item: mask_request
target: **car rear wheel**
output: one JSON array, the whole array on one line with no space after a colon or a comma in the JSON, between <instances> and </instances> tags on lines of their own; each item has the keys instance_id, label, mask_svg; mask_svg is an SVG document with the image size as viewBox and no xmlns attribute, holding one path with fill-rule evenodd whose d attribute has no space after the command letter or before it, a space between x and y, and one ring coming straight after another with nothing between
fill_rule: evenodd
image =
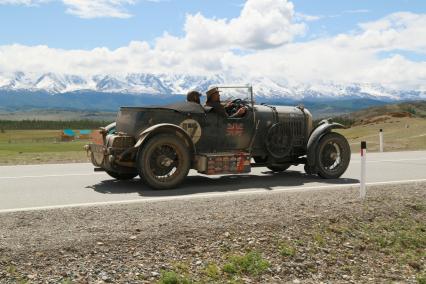
<instances>
[{"instance_id":1,"label":"car rear wheel","mask_svg":"<svg viewBox=\"0 0 426 284\"><path fill-rule=\"evenodd\" d=\"M322 137L319 142L317 149L316 158L316 163L319 176L329 179L339 178L346 170L348 166L350 161L351 155L350 147L345 137L337 133L331 132Z\"/></svg>"},{"instance_id":2,"label":"car rear wheel","mask_svg":"<svg viewBox=\"0 0 426 284\"><path fill-rule=\"evenodd\" d=\"M106 171L107 174L114 178L118 180L130 180L134 178L139 174L137 173L121 173L109 171Z\"/></svg>"},{"instance_id":3,"label":"car rear wheel","mask_svg":"<svg viewBox=\"0 0 426 284\"><path fill-rule=\"evenodd\" d=\"M138 171L141 178L149 187L156 189L168 189L177 187L186 177L190 168L190 153L185 143L180 139L174 135L168 134L159 134L150 139L140 150L138 157Z\"/></svg>"}]
</instances>

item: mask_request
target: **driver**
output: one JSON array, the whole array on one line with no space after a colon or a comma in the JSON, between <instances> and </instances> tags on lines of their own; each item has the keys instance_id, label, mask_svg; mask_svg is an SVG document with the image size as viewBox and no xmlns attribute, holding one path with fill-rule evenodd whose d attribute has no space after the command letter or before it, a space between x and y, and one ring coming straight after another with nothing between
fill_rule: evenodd
<instances>
[{"instance_id":1,"label":"driver","mask_svg":"<svg viewBox=\"0 0 426 284\"><path fill-rule=\"evenodd\" d=\"M206 105L212 107L214 111L227 117L234 118L238 118L244 116L247 111L247 109L245 106L241 106L234 114L228 116L227 110L231 110L234 106L233 102L228 102L225 106L225 107L221 104L220 97L220 93L219 88L216 87L209 89L206 93L207 98Z\"/></svg>"}]
</instances>

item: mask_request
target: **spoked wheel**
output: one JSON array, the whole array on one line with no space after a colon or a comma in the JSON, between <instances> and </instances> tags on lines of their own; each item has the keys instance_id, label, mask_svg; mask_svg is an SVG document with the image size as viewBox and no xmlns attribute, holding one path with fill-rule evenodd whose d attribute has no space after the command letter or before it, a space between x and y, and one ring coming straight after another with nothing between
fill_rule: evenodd
<instances>
[{"instance_id":1,"label":"spoked wheel","mask_svg":"<svg viewBox=\"0 0 426 284\"><path fill-rule=\"evenodd\" d=\"M182 182L187 175L190 167L190 154L188 149L184 142L176 136L167 134L161 134L150 139L144 147L140 151L138 158L138 171L141 178L147 185L155 189L168 189L176 187Z\"/></svg>"},{"instance_id":2,"label":"spoked wheel","mask_svg":"<svg viewBox=\"0 0 426 284\"><path fill-rule=\"evenodd\" d=\"M135 173L123 173L108 171L106 171L107 174L114 178L118 180L130 180L134 178L139 174Z\"/></svg>"},{"instance_id":3,"label":"spoked wheel","mask_svg":"<svg viewBox=\"0 0 426 284\"><path fill-rule=\"evenodd\" d=\"M316 160L318 175L324 178L331 179L340 177L346 170L348 166L350 161L351 155L350 147L346 139L341 135L337 133L331 132L322 137L318 145L316 156Z\"/></svg>"}]
</instances>

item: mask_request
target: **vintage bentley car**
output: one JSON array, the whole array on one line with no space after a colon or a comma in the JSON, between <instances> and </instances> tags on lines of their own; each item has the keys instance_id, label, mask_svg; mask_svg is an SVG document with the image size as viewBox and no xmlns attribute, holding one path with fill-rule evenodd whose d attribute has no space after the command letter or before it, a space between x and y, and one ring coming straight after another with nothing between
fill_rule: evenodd
<instances>
[{"instance_id":1,"label":"vintage bentley car","mask_svg":"<svg viewBox=\"0 0 426 284\"><path fill-rule=\"evenodd\" d=\"M349 164L351 155L348 142L341 134L331 131L345 126L325 120L313 127L312 114L302 106L275 106L264 104L258 105L254 103L252 87L229 87L223 86L219 89L240 88L247 88L249 96L246 100L237 99L232 102L238 107L244 106L247 110L244 116L239 118L232 118L216 112L211 108L196 103L186 102L171 105L146 107L121 107L116 122L103 128L94 136L91 144L84 146L97 170L106 171L111 177L121 180L132 179L138 175L145 184L155 189L167 189L177 187L186 177L191 168L204 175L215 175L249 173L252 167L263 166L274 172L284 171L292 165L304 164L305 173L329 179L338 178L345 172Z\"/></svg>"}]
</instances>

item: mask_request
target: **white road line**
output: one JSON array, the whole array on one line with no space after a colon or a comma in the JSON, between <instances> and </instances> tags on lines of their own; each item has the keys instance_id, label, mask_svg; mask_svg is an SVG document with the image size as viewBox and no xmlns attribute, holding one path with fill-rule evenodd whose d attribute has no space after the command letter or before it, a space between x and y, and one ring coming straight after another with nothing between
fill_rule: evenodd
<instances>
[{"instance_id":1,"label":"white road line","mask_svg":"<svg viewBox=\"0 0 426 284\"><path fill-rule=\"evenodd\" d=\"M85 176L100 175L104 173L102 172L98 172L100 173L92 173L82 174L84 173L78 174L71 174L53 175L49 175L31 176L20 176L4 177L0 177L0 181L2 179L17 179L36 178L43 178L56 177L60 177L79 176Z\"/></svg>"},{"instance_id":2,"label":"white road line","mask_svg":"<svg viewBox=\"0 0 426 284\"><path fill-rule=\"evenodd\" d=\"M384 160L367 160L367 164L370 163L388 162L395 162L412 161L422 161L426 160L426 158L416 158L412 159L400 159ZM352 160L351 163L358 163L361 161L357 159L358 160ZM368 159L368 155L367 158Z\"/></svg>"},{"instance_id":3,"label":"white road line","mask_svg":"<svg viewBox=\"0 0 426 284\"><path fill-rule=\"evenodd\" d=\"M0 180L5 179L16 179L37 178L43 178L58 177L79 176L84 176L99 175L106 174L103 172L94 172L96 173L91 173L83 174L85 173L77 174L72 174L54 175L56 174L48 175L42 175L36 176L38 175L26 176L18 176L0 177ZM368 163L372 163L389 162L393 162L414 161L426 161L426 157L424 158L406 159L402 159L382 160L368 160L367 164ZM360 163L360 160L356 159L358 160L352 160L351 163Z\"/></svg>"},{"instance_id":4,"label":"white road line","mask_svg":"<svg viewBox=\"0 0 426 284\"><path fill-rule=\"evenodd\" d=\"M32 167L40 167L53 166L51 167L58 166L67 166L78 165L76 166L85 165L93 165L89 162L71 162L69 163L53 163L35 164L24 164L10 165L4 164L6 165L0 165L0 170L3 166L3 168L9 167L7 168L13 168Z\"/></svg>"},{"instance_id":5,"label":"white road line","mask_svg":"<svg viewBox=\"0 0 426 284\"><path fill-rule=\"evenodd\" d=\"M3 168L13 168L32 167L48 167L53 166L51 167L58 166L91 166L93 165L89 162L78 162L74 163L56 163L38 164L18 165L0 165L0 169ZM378 152L369 152L369 156L375 155L376 156L384 154L399 154L403 155L407 153L410 154L417 153L422 154L426 154L425 150L411 150L409 151L390 151L382 153ZM356 154L352 153L354 157ZM374 135L377 136L378 138L378 135Z\"/></svg>"},{"instance_id":6,"label":"white road line","mask_svg":"<svg viewBox=\"0 0 426 284\"><path fill-rule=\"evenodd\" d=\"M350 184L328 185L321 186L299 187L296 186L292 187L276 187L271 190L264 189L260 190L219 193L211 193L190 195L163 197L152 197L150 198L114 201L96 202L59 205L34 207L7 209L0 210L0 214L5 213L48 210L53 209L60 209L80 207L105 206L108 205L117 205L154 202L178 200L183 200L198 199L227 196L248 195L259 194L263 193L270 194L288 191L303 191L327 189L345 188L352 188L359 185L359 183L352 183ZM426 179L416 179L414 180L404 180L380 182L375 182L367 183L367 186L393 184L400 184L422 182L426 182Z\"/></svg>"}]
</instances>

